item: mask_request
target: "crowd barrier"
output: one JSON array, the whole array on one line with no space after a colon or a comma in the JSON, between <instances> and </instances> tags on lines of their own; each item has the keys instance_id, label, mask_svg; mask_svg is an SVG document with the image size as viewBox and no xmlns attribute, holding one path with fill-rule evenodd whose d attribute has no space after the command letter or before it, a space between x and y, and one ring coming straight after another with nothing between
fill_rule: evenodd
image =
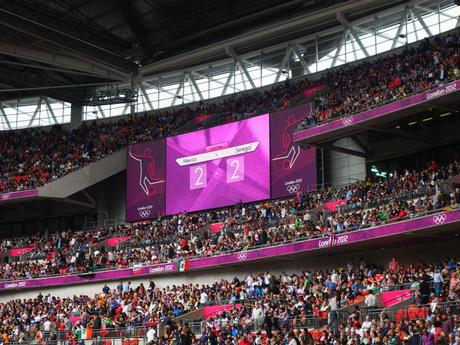
<instances>
[{"instance_id":1,"label":"crowd barrier","mask_svg":"<svg viewBox=\"0 0 460 345\"><path fill-rule=\"evenodd\" d=\"M411 232L417 231L460 221L460 209L449 210L438 210L423 214L416 218L409 217L404 220L373 227L340 233L322 235L307 239L297 239L293 241L265 247L235 252L203 258L189 258L186 266L189 271L211 268L217 266L246 263L268 258L311 251L345 245ZM178 272L180 267L179 261L165 263L98 272L83 272L78 274L57 276L24 280L4 281L0 282L0 290L36 288L36 287L78 284L91 282L126 279L141 276L150 276Z\"/></svg>"}]
</instances>

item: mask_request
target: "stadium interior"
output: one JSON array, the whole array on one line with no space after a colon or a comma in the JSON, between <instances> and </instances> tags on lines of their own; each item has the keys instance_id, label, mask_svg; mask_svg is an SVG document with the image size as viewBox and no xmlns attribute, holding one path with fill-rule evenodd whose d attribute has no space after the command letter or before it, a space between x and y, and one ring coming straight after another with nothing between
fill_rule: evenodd
<instances>
[{"instance_id":1,"label":"stadium interior","mask_svg":"<svg viewBox=\"0 0 460 345\"><path fill-rule=\"evenodd\" d=\"M197 2L177 0L0 0L0 344L111 345L199 344L222 345L276 344L285 345L460 345L460 3L456 0L204 0Z\"/></svg>"}]
</instances>

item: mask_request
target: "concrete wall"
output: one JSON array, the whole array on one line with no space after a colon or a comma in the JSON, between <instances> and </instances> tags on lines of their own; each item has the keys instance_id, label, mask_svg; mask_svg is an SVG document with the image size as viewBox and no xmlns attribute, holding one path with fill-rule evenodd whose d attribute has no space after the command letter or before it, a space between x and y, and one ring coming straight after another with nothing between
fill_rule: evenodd
<instances>
[{"instance_id":1,"label":"concrete wall","mask_svg":"<svg viewBox=\"0 0 460 345\"><path fill-rule=\"evenodd\" d=\"M283 272L298 273L304 270L311 270L325 268L345 267L349 260L353 257L355 265L359 265L360 258L364 257L369 264L387 265L393 256L396 256L401 264L416 262L425 262L438 261L450 256L458 256L458 251L460 240L455 241L437 242L428 244L392 249L373 250L364 252L335 255L320 255L303 259L295 258L287 260L280 258L277 262L243 265L239 268L221 267L211 270L207 270L160 276L156 276L153 280L158 287L163 287L174 284L179 285L189 283L197 284L210 283L222 279L232 279L236 276L243 277L250 273L255 273L268 271L274 274L279 274ZM82 294L92 295L101 291L103 283L99 283L46 288L33 290L15 291L10 291L0 294L0 302L14 298L33 298L41 291L43 295L50 293L55 296L64 297ZM148 284L149 278L130 279L135 287L140 283ZM118 282L114 281L107 283L110 287L115 288Z\"/></svg>"},{"instance_id":2,"label":"concrete wall","mask_svg":"<svg viewBox=\"0 0 460 345\"><path fill-rule=\"evenodd\" d=\"M97 219L98 223L102 223L108 219L124 219L125 215L126 191L126 170L125 170L91 187L88 191L95 201L98 212L97 215Z\"/></svg>"},{"instance_id":3,"label":"concrete wall","mask_svg":"<svg viewBox=\"0 0 460 345\"><path fill-rule=\"evenodd\" d=\"M366 176L366 158L335 151L329 150L325 152L325 181L335 186L338 186L353 183L357 180L365 180ZM336 141L333 145L339 147L356 151L363 152L359 146L353 139L348 137Z\"/></svg>"},{"instance_id":4,"label":"concrete wall","mask_svg":"<svg viewBox=\"0 0 460 345\"><path fill-rule=\"evenodd\" d=\"M126 149L124 149L95 162L85 167L52 182L44 186L39 188L39 196L45 197L64 198L74 194L102 181L126 169L127 163L127 156Z\"/></svg>"}]
</instances>

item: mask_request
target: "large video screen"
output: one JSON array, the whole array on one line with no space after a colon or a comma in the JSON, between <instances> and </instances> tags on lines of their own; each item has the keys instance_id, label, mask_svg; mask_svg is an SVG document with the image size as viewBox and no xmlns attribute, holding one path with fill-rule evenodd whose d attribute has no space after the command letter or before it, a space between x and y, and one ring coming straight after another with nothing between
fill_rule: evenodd
<instances>
[{"instance_id":1,"label":"large video screen","mask_svg":"<svg viewBox=\"0 0 460 345\"><path fill-rule=\"evenodd\" d=\"M271 198L279 198L294 195L299 191L308 192L316 190L317 177L316 174L316 148L304 149L293 142L293 131L298 128L299 123L303 121L305 114L311 113L311 103L307 103L296 107L293 107L276 112L270 114L270 134L271 156Z\"/></svg>"},{"instance_id":2,"label":"large video screen","mask_svg":"<svg viewBox=\"0 0 460 345\"><path fill-rule=\"evenodd\" d=\"M214 208L235 204L240 201L249 202L270 198L270 155L269 132L269 115L265 114L245 120L185 134L167 138L167 157L166 214L172 214Z\"/></svg>"},{"instance_id":3,"label":"large video screen","mask_svg":"<svg viewBox=\"0 0 460 345\"><path fill-rule=\"evenodd\" d=\"M166 190L165 155L166 154L165 139L128 146L127 169L126 220L130 222L148 219L165 214L165 194Z\"/></svg>"}]
</instances>

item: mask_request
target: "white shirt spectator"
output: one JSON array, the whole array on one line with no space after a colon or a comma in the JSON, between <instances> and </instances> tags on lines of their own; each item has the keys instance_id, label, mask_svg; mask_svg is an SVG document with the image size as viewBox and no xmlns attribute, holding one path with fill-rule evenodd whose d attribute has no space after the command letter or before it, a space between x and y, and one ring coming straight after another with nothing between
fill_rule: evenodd
<instances>
[{"instance_id":1,"label":"white shirt spectator","mask_svg":"<svg viewBox=\"0 0 460 345\"><path fill-rule=\"evenodd\" d=\"M377 299L375 295L374 294L370 294L366 296L365 301L365 305L368 307L375 307L377 303Z\"/></svg>"},{"instance_id":2,"label":"white shirt spectator","mask_svg":"<svg viewBox=\"0 0 460 345\"><path fill-rule=\"evenodd\" d=\"M151 327L146 334L147 342L147 343L154 342L156 339L156 332L153 327Z\"/></svg>"},{"instance_id":3,"label":"white shirt spectator","mask_svg":"<svg viewBox=\"0 0 460 345\"><path fill-rule=\"evenodd\" d=\"M46 320L43 325L44 329L45 332L49 332L51 331L51 327L52 323L48 320Z\"/></svg>"},{"instance_id":4,"label":"white shirt spectator","mask_svg":"<svg viewBox=\"0 0 460 345\"><path fill-rule=\"evenodd\" d=\"M200 298L200 303L202 304L206 304L208 301L208 296L206 292L204 290L202 293L201 291Z\"/></svg>"},{"instance_id":5,"label":"white shirt spectator","mask_svg":"<svg viewBox=\"0 0 460 345\"><path fill-rule=\"evenodd\" d=\"M337 299L335 296L330 299L329 300L329 309L332 311L337 311L338 307L337 303Z\"/></svg>"},{"instance_id":6,"label":"white shirt spectator","mask_svg":"<svg viewBox=\"0 0 460 345\"><path fill-rule=\"evenodd\" d=\"M444 281L441 273L439 272L435 272L433 275L433 282L436 283L442 283Z\"/></svg>"}]
</instances>

